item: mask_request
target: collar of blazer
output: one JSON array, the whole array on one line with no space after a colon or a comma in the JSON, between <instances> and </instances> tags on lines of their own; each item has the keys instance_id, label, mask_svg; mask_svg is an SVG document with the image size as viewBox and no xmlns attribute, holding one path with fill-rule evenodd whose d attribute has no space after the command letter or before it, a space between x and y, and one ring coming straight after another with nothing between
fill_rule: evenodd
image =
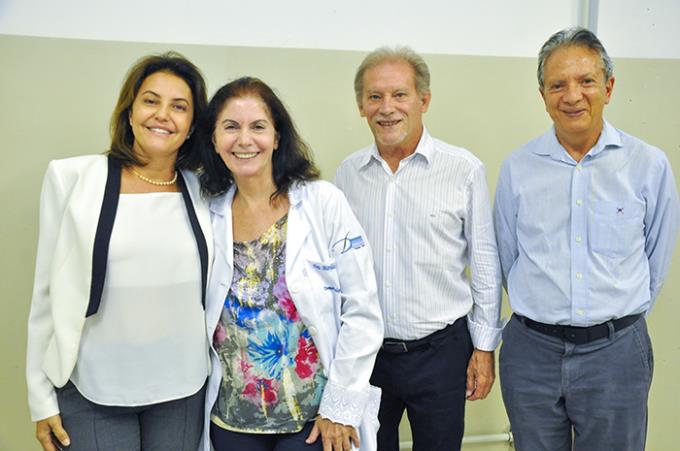
<instances>
[{"instance_id":1,"label":"collar of blazer","mask_svg":"<svg viewBox=\"0 0 680 451\"><path fill-rule=\"evenodd\" d=\"M94 241L90 295L86 316L86 318L96 313L101 303L101 298L104 286L110 239L115 219L120 193L122 167L119 160L109 154L106 184ZM202 293L202 303L205 309L205 294L207 282L208 260L208 251L205 237L199 224L190 194L181 171L178 175L177 182L180 188L197 246L201 263Z\"/></svg>"}]
</instances>

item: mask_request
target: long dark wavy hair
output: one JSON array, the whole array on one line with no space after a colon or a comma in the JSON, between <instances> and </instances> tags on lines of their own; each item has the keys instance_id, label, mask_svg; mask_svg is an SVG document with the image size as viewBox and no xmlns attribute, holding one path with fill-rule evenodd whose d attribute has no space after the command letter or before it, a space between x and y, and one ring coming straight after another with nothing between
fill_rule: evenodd
<instances>
[{"instance_id":1,"label":"long dark wavy hair","mask_svg":"<svg viewBox=\"0 0 680 451\"><path fill-rule=\"evenodd\" d=\"M274 127L278 135L278 146L272 157L272 174L276 189L270 198L273 200L282 195L286 195L293 184L318 179L320 174L312 159L309 147L300 137L288 112L282 102L269 86L258 78L250 77L242 77L223 86L214 94L197 126L196 137L203 169L200 176L201 188L205 196L212 197L224 193L233 185L234 181L232 174L214 148L213 137L218 116L231 99L253 96L262 100L271 116Z\"/></svg>"}]
</instances>

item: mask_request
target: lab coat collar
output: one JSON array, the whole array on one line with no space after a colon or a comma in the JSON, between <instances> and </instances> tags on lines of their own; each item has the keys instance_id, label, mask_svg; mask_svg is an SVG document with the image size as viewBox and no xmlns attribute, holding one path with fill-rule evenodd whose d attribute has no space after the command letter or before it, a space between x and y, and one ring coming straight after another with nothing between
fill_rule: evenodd
<instances>
[{"instance_id":1,"label":"lab coat collar","mask_svg":"<svg viewBox=\"0 0 680 451\"><path fill-rule=\"evenodd\" d=\"M232 249L233 233L231 214L232 201L236 191L234 184L227 192L210 200L209 207L211 214L218 218L212 221L213 229L214 244L216 252L223 261L225 261L229 268L233 268L233 253Z\"/></svg>"},{"instance_id":2,"label":"lab coat collar","mask_svg":"<svg viewBox=\"0 0 680 451\"><path fill-rule=\"evenodd\" d=\"M213 221L215 248L230 268L233 268L233 247L232 204L236 189L235 184L224 194L212 199L209 206L211 213L217 216L218 220ZM286 245L287 260L292 264L296 259L310 231L309 222L302 220L304 200L306 192L305 183L295 183L289 191L288 195L290 206L288 214L288 220Z\"/></svg>"},{"instance_id":3,"label":"lab coat collar","mask_svg":"<svg viewBox=\"0 0 680 451\"><path fill-rule=\"evenodd\" d=\"M293 185L288 194L290 206L288 214L288 220L286 244L287 263L286 270L288 270L296 261L305 241L310 233L311 229L308 220L303 220L304 210L304 197L307 192L305 183L299 182Z\"/></svg>"}]
</instances>

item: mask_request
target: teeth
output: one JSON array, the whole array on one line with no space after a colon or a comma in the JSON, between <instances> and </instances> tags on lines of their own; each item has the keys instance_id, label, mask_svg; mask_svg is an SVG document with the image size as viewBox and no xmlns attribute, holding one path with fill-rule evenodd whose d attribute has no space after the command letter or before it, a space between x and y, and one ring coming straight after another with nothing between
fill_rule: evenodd
<instances>
[{"instance_id":1,"label":"teeth","mask_svg":"<svg viewBox=\"0 0 680 451\"><path fill-rule=\"evenodd\" d=\"M159 128L150 127L149 130L155 133L165 134L169 135L171 132L167 130Z\"/></svg>"},{"instance_id":2,"label":"teeth","mask_svg":"<svg viewBox=\"0 0 680 451\"><path fill-rule=\"evenodd\" d=\"M382 126L390 126L395 125L399 122L395 120L396 121L381 121L378 123Z\"/></svg>"},{"instance_id":3,"label":"teeth","mask_svg":"<svg viewBox=\"0 0 680 451\"><path fill-rule=\"evenodd\" d=\"M249 159L254 157L257 156L257 153L234 153L234 154L237 158L244 159Z\"/></svg>"}]
</instances>

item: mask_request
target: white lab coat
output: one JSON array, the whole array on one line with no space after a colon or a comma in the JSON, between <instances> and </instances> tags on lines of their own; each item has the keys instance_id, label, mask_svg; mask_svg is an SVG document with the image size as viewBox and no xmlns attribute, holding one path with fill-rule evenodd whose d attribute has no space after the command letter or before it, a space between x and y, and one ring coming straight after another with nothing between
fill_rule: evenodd
<instances>
[{"instance_id":1,"label":"white lab coat","mask_svg":"<svg viewBox=\"0 0 680 451\"><path fill-rule=\"evenodd\" d=\"M300 316L312 336L319 353L328 381L323 393L319 414L335 422L358 427L362 451L376 450L377 416L381 390L368 384L377 353L383 338L383 327L371 254L364 232L352 212L343 194L329 182L317 181L296 185L290 190L286 248L286 278L289 291ZM206 319L209 336L213 335L222 311L224 302L232 282L233 268L232 202L235 191L233 186L229 192L212 200L210 204L215 248L215 255L206 303ZM222 368L217 354L211 350L212 371L206 393L205 430L200 450L209 451L209 416L218 394Z\"/></svg>"}]
</instances>

